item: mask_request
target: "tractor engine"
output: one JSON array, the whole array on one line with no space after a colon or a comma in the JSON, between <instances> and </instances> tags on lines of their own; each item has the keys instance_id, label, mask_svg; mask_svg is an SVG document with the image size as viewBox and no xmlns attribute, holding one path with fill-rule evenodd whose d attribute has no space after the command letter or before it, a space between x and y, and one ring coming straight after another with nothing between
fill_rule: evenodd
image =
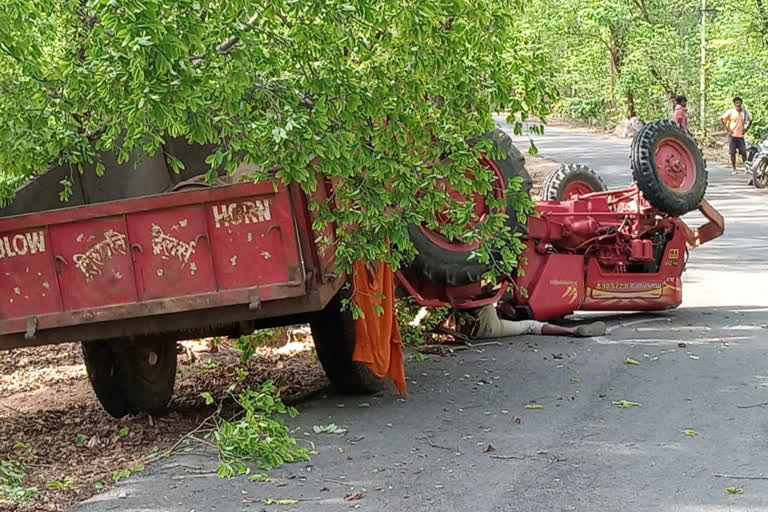
<instances>
[{"instance_id":1,"label":"tractor engine","mask_svg":"<svg viewBox=\"0 0 768 512\"><path fill-rule=\"evenodd\" d=\"M530 218L528 239L535 241L533 248L538 254L575 254L584 255L585 259L595 259L604 272L629 273L651 273L658 272L667 242L674 236L675 224L667 221L668 217L655 212L643 204L644 200L639 197L633 202L635 208L624 202L614 203L613 198L606 194L600 194L583 201L541 202L536 206L539 216ZM583 211L585 205L588 209Z\"/></svg>"}]
</instances>

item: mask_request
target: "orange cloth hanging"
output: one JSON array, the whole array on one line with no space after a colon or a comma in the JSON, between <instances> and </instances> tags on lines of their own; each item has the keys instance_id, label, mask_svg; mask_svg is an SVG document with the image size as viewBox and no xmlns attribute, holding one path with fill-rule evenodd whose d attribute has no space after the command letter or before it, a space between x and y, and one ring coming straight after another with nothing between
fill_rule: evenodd
<instances>
[{"instance_id":1,"label":"orange cloth hanging","mask_svg":"<svg viewBox=\"0 0 768 512\"><path fill-rule=\"evenodd\" d=\"M394 275L391 268L383 262L378 262L378 268L373 272L367 269L364 263L357 261L354 268L354 290L353 301L365 315L355 321L356 341L353 360L365 364L376 376L390 378L402 396L407 396L402 347L402 340L395 309L394 296ZM378 304L384 309L382 313L375 312Z\"/></svg>"}]
</instances>

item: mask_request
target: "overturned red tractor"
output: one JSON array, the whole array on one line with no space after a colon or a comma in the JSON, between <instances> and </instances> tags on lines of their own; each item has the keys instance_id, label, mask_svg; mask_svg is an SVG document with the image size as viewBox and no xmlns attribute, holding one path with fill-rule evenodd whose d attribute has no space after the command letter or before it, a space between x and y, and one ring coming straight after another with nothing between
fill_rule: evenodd
<instances>
[{"instance_id":1,"label":"overturned red tractor","mask_svg":"<svg viewBox=\"0 0 768 512\"><path fill-rule=\"evenodd\" d=\"M682 276L689 250L719 236L724 232L724 218L704 199L707 183L705 162L695 141L690 134L668 120L647 124L636 136L631 147L630 164L635 184L625 189L608 191L597 173L583 166L566 164L549 175L542 187L542 200L536 206L537 215L531 216L526 226L512 225L526 236L526 248L518 264L523 271L512 280L490 287L477 278L490 268L471 257L475 247L454 243L422 227L416 237L421 253L412 266L398 274L399 283L423 306L449 305L458 309L473 308L497 300L511 287L505 299L512 300L522 315L540 320L550 320L578 310L624 311L629 310L661 310L675 308L682 303ZM522 176L530 186L530 180L523 166L523 157L513 148L506 146L507 158L486 163L500 177ZM679 217L697 208L709 222L697 229L692 229ZM499 179L498 190L503 190L503 180Z\"/></svg>"},{"instance_id":2,"label":"overturned red tractor","mask_svg":"<svg viewBox=\"0 0 768 512\"><path fill-rule=\"evenodd\" d=\"M209 188L194 177L203 174L205 149L169 139L162 152L185 160L186 176L173 175L160 153L130 171L119 167L114 154L104 154L109 173L100 181L90 173L75 176L73 207L61 209L55 185L69 169L55 166L19 190L15 201L0 214L0 349L80 341L90 381L102 405L112 416L164 410L172 395L176 372L176 341L194 337L251 334L255 329L309 322L319 358L332 384L343 393L370 391L375 376L352 358L357 341L351 312L341 307L346 277L336 273L334 252L322 252L315 241L322 236L335 240L333 228L315 226L308 201L331 201L333 184L327 180L309 197L295 184L274 188L271 183L243 183ZM690 135L665 121L648 124L633 142L631 160L636 186L608 193L595 173L577 165L560 169L544 183L544 198L526 226L509 215L508 225L526 236L527 250L520 261L525 273L513 281L487 287L481 279L488 268L471 257L476 246L451 240L421 226L411 226L411 239L420 253L410 266L399 274L399 282L422 304L471 308L497 300L511 285L516 306L537 319L551 319L576 310L643 310L674 308L682 302L681 279L688 250L723 233L723 219L704 200L706 172L701 154ZM496 193L502 197L508 180L519 176L531 187L522 156L513 146L510 137L497 129L490 136L506 158L483 162L497 175ZM711 222L693 231L678 217L698 207ZM477 200L477 211L487 208L484 201Z\"/></svg>"}]
</instances>

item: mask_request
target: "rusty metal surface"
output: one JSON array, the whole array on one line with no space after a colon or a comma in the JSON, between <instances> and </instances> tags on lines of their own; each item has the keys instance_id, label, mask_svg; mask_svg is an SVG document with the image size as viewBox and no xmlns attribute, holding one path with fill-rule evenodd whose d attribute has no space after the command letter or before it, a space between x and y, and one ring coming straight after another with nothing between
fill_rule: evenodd
<instances>
[{"instance_id":1,"label":"rusty metal surface","mask_svg":"<svg viewBox=\"0 0 768 512\"><path fill-rule=\"evenodd\" d=\"M724 233L725 227L724 217L706 200L702 200L698 209L709 222L697 228L692 229L681 220L680 222L686 232L686 237L688 245L693 248L719 237Z\"/></svg>"},{"instance_id":2,"label":"rusty metal surface","mask_svg":"<svg viewBox=\"0 0 768 512\"><path fill-rule=\"evenodd\" d=\"M301 263L294 212L288 189L266 183L237 185L106 203L0 219L0 286L8 291L0 300L0 334L28 332L28 337L40 337L44 331L80 324L95 323L208 309L242 304L254 314L255 305L306 294L305 271ZM34 319L35 333L29 334L30 319ZM302 222L298 230L307 230L311 227Z\"/></svg>"}]
</instances>

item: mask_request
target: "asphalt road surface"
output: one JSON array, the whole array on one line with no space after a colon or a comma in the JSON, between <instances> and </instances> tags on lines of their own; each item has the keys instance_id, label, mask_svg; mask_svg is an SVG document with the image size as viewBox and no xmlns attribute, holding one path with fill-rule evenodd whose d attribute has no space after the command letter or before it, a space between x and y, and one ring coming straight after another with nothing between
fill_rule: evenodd
<instances>
[{"instance_id":1,"label":"asphalt road surface","mask_svg":"<svg viewBox=\"0 0 768 512\"><path fill-rule=\"evenodd\" d=\"M527 337L407 364L410 397L404 401L391 392L359 400L330 395L300 404L301 413L291 424L297 437L313 441L319 453L308 463L287 465L272 473L273 483L253 483L244 478L225 480L215 477L216 458L201 452L172 456L74 509L81 512L113 510L138 511L340 511L352 509L393 512L410 511L622 511L739 512L768 510L768 473L766 420L768 416L768 330L763 328L768 310L767 194L745 186L743 176L733 176L721 166L710 164L709 200L727 217L726 236L691 252L685 280L683 308L668 313L607 315L609 334L593 341L550 337ZM565 162L581 162L598 170L611 188L629 184L628 142L563 129L549 129L535 140L542 156ZM313 434L312 426L336 423L349 431L345 435ZM268 498L300 500L292 505L267 505ZM622 409L613 403L624 399L641 405ZM357 500L345 501L344 495L358 490L363 495ZM527 137L517 137L520 147L527 148ZM742 494L728 494L727 488L742 489ZM542 409L524 408L534 400ZM696 437L682 434L685 429L697 431ZM625 356L641 364L624 365Z\"/></svg>"}]
</instances>

